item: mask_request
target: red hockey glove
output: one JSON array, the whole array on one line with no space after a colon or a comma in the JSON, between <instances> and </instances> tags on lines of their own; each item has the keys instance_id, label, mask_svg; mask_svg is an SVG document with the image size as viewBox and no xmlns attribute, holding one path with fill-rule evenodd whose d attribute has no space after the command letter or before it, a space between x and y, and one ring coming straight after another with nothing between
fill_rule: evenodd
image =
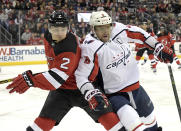
<instances>
[{"instance_id":1,"label":"red hockey glove","mask_svg":"<svg viewBox=\"0 0 181 131\"><path fill-rule=\"evenodd\" d=\"M21 74L20 74L14 79L12 83L7 86L6 89L12 89L8 92L11 93L16 92L21 94L28 90L29 88L34 86L33 80L33 76L31 71L29 70L25 72Z\"/></svg>"},{"instance_id":2,"label":"red hockey glove","mask_svg":"<svg viewBox=\"0 0 181 131\"><path fill-rule=\"evenodd\" d=\"M85 97L85 98L89 103L90 108L96 111L99 111L108 107L109 103L107 97L103 94L102 93L99 89L95 89L87 91L86 90Z\"/></svg>"},{"instance_id":3,"label":"red hockey glove","mask_svg":"<svg viewBox=\"0 0 181 131\"><path fill-rule=\"evenodd\" d=\"M173 52L169 47L162 45L164 44L158 43L155 47L154 54L161 62L168 63L172 63L173 61Z\"/></svg>"}]
</instances>

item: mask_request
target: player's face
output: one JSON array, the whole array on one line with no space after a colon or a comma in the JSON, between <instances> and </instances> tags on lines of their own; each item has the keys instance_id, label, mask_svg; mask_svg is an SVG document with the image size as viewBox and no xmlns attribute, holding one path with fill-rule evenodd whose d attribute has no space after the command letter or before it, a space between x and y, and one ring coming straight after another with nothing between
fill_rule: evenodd
<instances>
[{"instance_id":1,"label":"player's face","mask_svg":"<svg viewBox=\"0 0 181 131\"><path fill-rule=\"evenodd\" d=\"M111 24L109 24L105 25L95 26L94 30L98 38L103 42L107 42L110 38L111 34L111 28L112 30L111 26L112 28Z\"/></svg>"},{"instance_id":2,"label":"player's face","mask_svg":"<svg viewBox=\"0 0 181 131\"><path fill-rule=\"evenodd\" d=\"M147 28L147 26L148 25L144 24L140 27L142 27L142 29L146 30Z\"/></svg>"},{"instance_id":3,"label":"player's face","mask_svg":"<svg viewBox=\"0 0 181 131\"><path fill-rule=\"evenodd\" d=\"M64 39L65 39L68 29L68 27L58 27L53 26L49 27L49 32L51 33L52 37L53 40L60 41Z\"/></svg>"},{"instance_id":4,"label":"player's face","mask_svg":"<svg viewBox=\"0 0 181 131\"><path fill-rule=\"evenodd\" d=\"M160 31L162 33L164 33L164 29L162 27Z\"/></svg>"}]
</instances>

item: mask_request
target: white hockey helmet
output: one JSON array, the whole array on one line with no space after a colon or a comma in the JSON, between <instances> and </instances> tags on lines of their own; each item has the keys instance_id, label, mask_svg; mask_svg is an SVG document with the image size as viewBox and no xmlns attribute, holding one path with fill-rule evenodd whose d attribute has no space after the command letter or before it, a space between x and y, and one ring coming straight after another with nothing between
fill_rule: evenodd
<instances>
[{"instance_id":1,"label":"white hockey helmet","mask_svg":"<svg viewBox=\"0 0 181 131\"><path fill-rule=\"evenodd\" d=\"M89 25L90 24L91 26L95 26L102 25L111 24L112 22L112 18L104 11L99 11L95 12L92 12L90 19Z\"/></svg>"}]
</instances>

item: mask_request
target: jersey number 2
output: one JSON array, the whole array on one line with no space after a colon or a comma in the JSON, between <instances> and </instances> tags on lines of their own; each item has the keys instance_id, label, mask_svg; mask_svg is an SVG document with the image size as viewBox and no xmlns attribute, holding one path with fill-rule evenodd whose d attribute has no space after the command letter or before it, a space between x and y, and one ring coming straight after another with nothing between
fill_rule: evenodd
<instances>
[{"instance_id":1,"label":"jersey number 2","mask_svg":"<svg viewBox=\"0 0 181 131\"><path fill-rule=\"evenodd\" d=\"M63 58L63 61L66 61L60 65L60 68L67 69L69 68L66 66L66 65L70 63L70 59L68 58Z\"/></svg>"}]
</instances>

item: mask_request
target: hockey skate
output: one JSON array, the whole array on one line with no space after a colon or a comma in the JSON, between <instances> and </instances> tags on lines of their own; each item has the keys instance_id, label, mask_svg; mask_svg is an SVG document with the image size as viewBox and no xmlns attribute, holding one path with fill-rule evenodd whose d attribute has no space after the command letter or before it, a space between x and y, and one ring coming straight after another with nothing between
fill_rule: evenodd
<instances>
[{"instance_id":1,"label":"hockey skate","mask_svg":"<svg viewBox=\"0 0 181 131\"><path fill-rule=\"evenodd\" d=\"M145 60L140 64L143 65L147 62L147 59L143 59Z\"/></svg>"},{"instance_id":2,"label":"hockey skate","mask_svg":"<svg viewBox=\"0 0 181 131\"><path fill-rule=\"evenodd\" d=\"M154 74L155 73L157 72L156 68L152 68Z\"/></svg>"},{"instance_id":3,"label":"hockey skate","mask_svg":"<svg viewBox=\"0 0 181 131\"><path fill-rule=\"evenodd\" d=\"M156 66L151 65L151 69L153 72L154 73L158 72L157 71Z\"/></svg>"},{"instance_id":4,"label":"hockey skate","mask_svg":"<svg viewBox=\"0 0 181 131\"><path fill-rule=\"evenodd\" d=\"M157 131L162 131L162 127L158 127Z\"/></svg>"},{"instance_id":5,"label":"hockey skate","mask_svg":"<svg viewBox=\"0 0 181 131\"><path fill-rule=\"evenodd\" d=\"M126 130L123 126L122 128L117 131L126 131Z\"/></svg>"},{"instance_id":6,"label":"hockey skate","mask_svg":"<svg viewBox=\"0 0 181 131\"><path fill-rule=\"evenodd\" d=\"M26 131L34 131L29 125L26 129Z\"/></svg>"}]
</instances>

